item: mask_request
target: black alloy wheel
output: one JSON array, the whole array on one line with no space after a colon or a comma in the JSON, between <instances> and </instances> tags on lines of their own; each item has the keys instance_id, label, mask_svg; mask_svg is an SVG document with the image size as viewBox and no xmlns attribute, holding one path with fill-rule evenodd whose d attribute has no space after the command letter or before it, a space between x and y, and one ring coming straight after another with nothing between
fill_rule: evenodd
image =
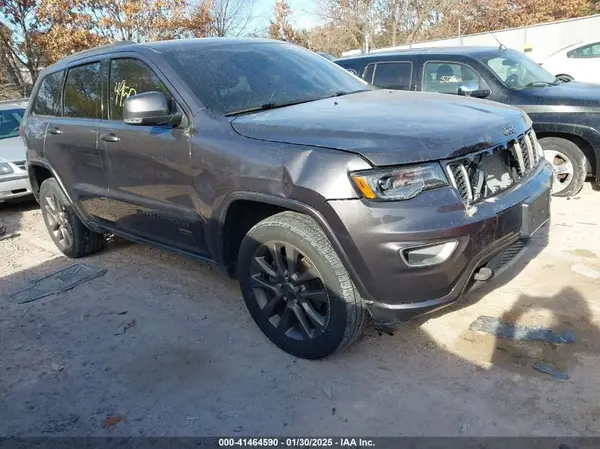
<instances>
[{"instance_id":1,"label":"black alloy wheel","mask_svg":"<svg viewBox=\"0 0 600 449\"><path fill-rule=\"evenodd\" d=\"M328 324L330 313L330 303L328 294L323 281L314 264L297 248L289 243L277 241L269 241L259 247L254 255L251 271L251 283L255 297L261 311L276 331L296 340L312 340L322 335Z\"/></svg>"}]
</instances>

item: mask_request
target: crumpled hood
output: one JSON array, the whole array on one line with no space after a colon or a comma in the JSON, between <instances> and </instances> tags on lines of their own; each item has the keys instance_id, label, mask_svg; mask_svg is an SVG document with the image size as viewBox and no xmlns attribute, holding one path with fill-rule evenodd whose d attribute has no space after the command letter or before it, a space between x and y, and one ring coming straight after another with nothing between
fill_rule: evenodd
<instances>
[{"instance_id":1,"label":"crumpled hood","mask_svg":"<svg viewBox=\"0 0 600 449\"><path fill-rule=\"evenodd\" d=\"M421 162L455 157L504 142L528 129L532 125L526 114L516 108L493 102L449 95L383 90L375 90L286 107L237 117L232 122L232 126L239 134L251 138L269 141L332 148L360 154L375 165L380 166Z\"/></svg>"}]
</instances>

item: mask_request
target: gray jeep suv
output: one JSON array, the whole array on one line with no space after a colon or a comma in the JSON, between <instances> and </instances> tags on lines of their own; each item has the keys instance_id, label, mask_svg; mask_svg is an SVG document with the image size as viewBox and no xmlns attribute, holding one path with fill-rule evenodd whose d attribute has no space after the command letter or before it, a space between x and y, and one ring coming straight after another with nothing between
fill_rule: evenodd
<instances>
[{"instance_id":1,"label":"gray jeep suv","mask_svg":"<svg viewBox=\"0 0 600 449\"><path fill-rule=\"evenodd\" d=\"M474 99L376 89L325 58L291 44L265 40L200 39L139 44L120 43L71 56L45 69L37 82L22 125L33 192L39 199L44 220L54 242L67 257L82 257L101 249L107 232L181 253L217 266L239 280L248 311L266 336L281 349L302 358L322 358L346 347L360 336L369 316L380 330L390 332L402 322L452 303L474 282L492 279L521 250L532 233L548 220L552 174L525 113L508 106Z\"/></svg>"}]
</instances>

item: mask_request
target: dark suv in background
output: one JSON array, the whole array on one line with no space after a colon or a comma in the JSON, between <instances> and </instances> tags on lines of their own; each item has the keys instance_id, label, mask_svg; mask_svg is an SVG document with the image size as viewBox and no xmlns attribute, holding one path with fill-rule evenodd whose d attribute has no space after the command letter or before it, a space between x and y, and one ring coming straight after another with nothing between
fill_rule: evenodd
<instances>
[{"instance_id":1,"label":"dark suv in background","mask_svg":"<svg viewBox=\"0 0 600 449\"><path fill-rule=\"evenodd\" d=\"M22 125L32 189L40 202L44 221L55 243L66 256L82 257L102 248L106 232L168 249L211 263L238 277L247 307L260 329L280 348L299 357L321 358L347 346L359 337L370 313L379 329L389 332L401 322L452 303L475 280L491 280L524 246L531 234L548 220L551 176L527 114L514 108L474 99L376 90L323 57L288 43L258 40L203 39L107 46L72 56L42 71Z\"/></svg>"},{"instance_id":2,"label":"dark suv in background","mask_svg":"<svg viewBox=\"0 0 600 449\"><path fill-rule=\"evenodd\" d=\"M588 175L594 176L596 186L600 186L600 86L588 85L574 81L566 83L559 80L522 53L502 47L450 47L446 48L424 48L371 54L339 59L336 63L376 86L383 88L450 94L483 98L515 106L528 113L544 150L546 158L553 166L554 174L553 194L557 196L572 196L580 191Z\"/></svg>"}]
</instances>

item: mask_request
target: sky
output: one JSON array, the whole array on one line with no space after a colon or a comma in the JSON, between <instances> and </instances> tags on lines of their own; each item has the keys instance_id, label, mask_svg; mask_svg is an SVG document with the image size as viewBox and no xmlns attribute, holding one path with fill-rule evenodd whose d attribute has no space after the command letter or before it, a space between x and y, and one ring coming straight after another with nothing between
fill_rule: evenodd
<instances>
[{"instance_id":1,"label":"sky","mask_svg":"<svg viewBox=\"0 0 600 449\"><path fill-rule=\"evenodd\" d=\"M294 28L305 29L311 28L318 24L320 20L314 11L315 10L315 6L314 0L287 0L293 13L291 19L291 23ZM272 17L275 0L256 0L256 4L254 13L257 17L254 24L256 28L263 27L267 27L269 23L269 19Z\"/></svg>"}]
</instances>

